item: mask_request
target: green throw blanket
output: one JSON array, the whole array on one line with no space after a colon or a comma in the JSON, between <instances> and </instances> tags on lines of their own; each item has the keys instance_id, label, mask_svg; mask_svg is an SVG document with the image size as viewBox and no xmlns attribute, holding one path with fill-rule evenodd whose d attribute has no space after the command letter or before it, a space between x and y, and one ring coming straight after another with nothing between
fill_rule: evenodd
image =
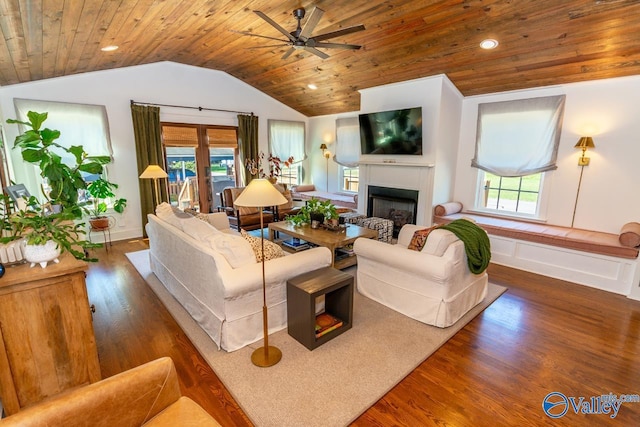
<instances>
[{"instance_id":1,"label":"green throw blanket","mask_svg":"<svg viewBox=\"0 0 640 427\"><path fill-rule=\"evenodd\" d=\"M490 243L489 239L485 231L474 223L468 220L462 219L457 219L448 224L437 227L450 231L455 234L464 243L470 271L475 274L479 274L485 271L489 264L491 258Z\"/></svg>"}]
</instances>

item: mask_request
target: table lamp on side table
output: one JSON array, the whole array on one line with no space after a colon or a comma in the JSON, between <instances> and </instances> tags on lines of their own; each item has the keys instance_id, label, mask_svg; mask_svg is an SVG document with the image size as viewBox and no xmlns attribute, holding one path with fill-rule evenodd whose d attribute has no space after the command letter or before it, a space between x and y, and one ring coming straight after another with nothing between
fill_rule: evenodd
<instances>
[{"instance_id":1,"label":"table lamp on side table","mask_svg":"<svg viewBox=\"0 0 640 427\"><path fill-rule=\"evenodd\" d=\"M262 256L263 311L263 324L264 346L255 350L252 355L251 359L254 365L262 367L269 367L278 363L281 359L282 355L281 351L277 348L268 344L268 313L266 299L266 286L265 271L264 248L264 234L263 211L265 207L281 205L287 202L286 198L266 179L253 179L237 198L233 204L243 207L258 207L260 214L261 250Z\"/></svg>"}]
</instances>

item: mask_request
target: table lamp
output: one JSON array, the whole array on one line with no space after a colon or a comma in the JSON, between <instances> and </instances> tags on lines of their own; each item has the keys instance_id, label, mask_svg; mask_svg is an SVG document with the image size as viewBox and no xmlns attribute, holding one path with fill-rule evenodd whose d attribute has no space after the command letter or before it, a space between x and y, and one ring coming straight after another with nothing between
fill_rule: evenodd
<instances>
[{"instance_id":1,"label":"table lamp","mask_svg":"<svg viewBox=\"0 0 640 427\"><path fill-rule=\"evenodd\" d=\"M159 193L158 178L167 178L168 174L158 165L149 165L145 170L139 177L141 179L154 179L155 196L156 206L160 203Z\"/></svg>"},{"instance_id":2,"label":"table lamp","mask_svg":"<svg viewBox=\"0 0 640 427\"><path fill-rule=\"evenodd\" d=\"M243 207L255 207L259 209L260 217L261 250L262 256L262 273L263 295L263 324L264 346L255 350L252 354L251 359L254 365L262 367L269 367L275 365L281 360L282 354L280 350L273 346L269 346L268 339L268 313L266 299L266 288L264 246L264 233L263 210L265 207L281 205L288 201L267 179L259 178L261 179L253 179L237 198L233 204Z\"/></svg>"}]
</instances>

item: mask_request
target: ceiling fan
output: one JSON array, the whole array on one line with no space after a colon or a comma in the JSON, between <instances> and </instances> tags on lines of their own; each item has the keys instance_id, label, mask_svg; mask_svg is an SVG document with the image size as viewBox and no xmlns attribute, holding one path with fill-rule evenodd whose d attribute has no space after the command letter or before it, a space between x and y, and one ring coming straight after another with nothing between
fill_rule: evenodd
<instances>
[{"instance_id":1,"label":"ceiling fan","mask_svg":"<svg viewBox=\"0 0 640 427\"><path fill-rule=\"evenodd\" d=\"M297 19L297 27L295 31L289 32L274 21L261 11L253 11L260 17L285 36L288 40L282 40L277 38L255 34L247 31L233 31L241 34L254 37L259 37L278 41L282 43L277 45L261 46L262 48L284 46L291 46L283 55L281 59L286 59L296 50L304 50L325 59L330 56L317 48L332 48L358 50L362 47L359 45L347 44L323 42L322 41L360 31L365 30L364 25L358 25L327 33L314 36L311 35L324 13L322 9L315 6L302 28L301 21L304 17L306 12L304 8L300 7L293 11L294 18Z\"/></svg>"}]
</instances>

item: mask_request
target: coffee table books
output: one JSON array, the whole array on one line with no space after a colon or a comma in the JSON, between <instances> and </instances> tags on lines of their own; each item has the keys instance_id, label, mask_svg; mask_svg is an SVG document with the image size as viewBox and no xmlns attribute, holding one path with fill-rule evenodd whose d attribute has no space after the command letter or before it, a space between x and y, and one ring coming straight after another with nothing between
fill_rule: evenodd
<instances>
[{"instance_id":1,"label":"coffee table books","mask_svg":"<svg viewBox=\"0 0 640 427\"><path fill-rule=\"evenodd\" d=\"M290 238L292 239L284 240L280 243L286 247L296 251L299 251L303 250L308 249L312 246L306 241L298 238Z\"/></svg>"}]
</instances>

